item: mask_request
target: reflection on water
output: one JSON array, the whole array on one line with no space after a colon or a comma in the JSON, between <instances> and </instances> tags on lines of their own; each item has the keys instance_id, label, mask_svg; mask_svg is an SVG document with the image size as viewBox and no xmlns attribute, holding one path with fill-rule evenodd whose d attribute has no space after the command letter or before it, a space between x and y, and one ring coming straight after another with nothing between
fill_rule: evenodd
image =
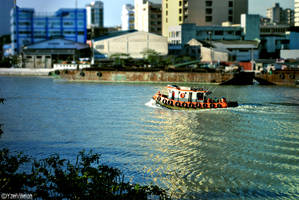
<instances>
[{"instance_id":1,"label":"reflection on water","mask_svg":"<svg viewBox=\"0 0 299 200\"><path fill-rule=\"evenodd\" d=\"M165 134L163 139L155 142L160 143L160 151L162 156L153 159L156 165L152 170L156 172L160 182L166 185L173 197L180 199L212 198L236 198L240 197L251 198L290 198L298 196L298 186L299 158L299 138L298 134L299 130L298 123L298 112L293 110L286 112L287 107L279 107L256 105L242 105L237 108L225 109L203 110L191 112L175 112L167 110L158 110L155 114L164 121L160 125ZM293 112L294 116L290 116Z\"/></svg>"},{"instance_id":2,"label":"reflection on water","mask_svg":"<svg viewBox=\"0 0 299 200\"><path fill-rule=\"evenodd\" d=\"M189 111L174 111L162 108L150 100L152 95L158 91L163 89L164 85L132 84L90 84L55 82L50 79L0 77L1 90L0 95L7 99L6 105L0 105L0 123L5 124L0 141L1 146L26 153L38 158L57 152L71 159L82 149L91 149L102 154L103 161L124 171L125 175L134 181L144 183L155 183L168 189L172 198L181 199L294 199L299 198L299 125L298 88L247 86L238 87L228 86L219 86L215 92L217 96L224 96L239 102L240 106L236 108Z\"/></svg>"}]
</instances>

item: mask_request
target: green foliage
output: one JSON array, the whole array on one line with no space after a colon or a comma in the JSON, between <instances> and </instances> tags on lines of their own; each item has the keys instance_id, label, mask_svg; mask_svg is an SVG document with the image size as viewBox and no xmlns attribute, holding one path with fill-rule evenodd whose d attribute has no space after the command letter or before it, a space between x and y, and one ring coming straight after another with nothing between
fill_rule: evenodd
<instances>
[{"instance_id":1,"label":"green foliage","mask_svg":"<svg viewBox=\"0 0 299 200\"><path fill-rule=\"evenodd\" d=\"M155 67L156 66L160 63L161 59L161 57L160 53L159 53L152 49L146 49L144 50L140 53L144 56L143 57L145 60L146 61L151 65Z\"/></svg>"},{"instance_id":2,"label":"green foliage","mask_svg":"<svg viewBox=\"0 0 299 200\"><path fill-rule=\"evenodd\" d=\"M110 57L110 58L113 62L113 66L118 68L122 68L125 67L125 60L130 58L129 55L130 54L120 53L114 53L116 54L112 54Z\"/></svg>"},{"instance_id":3,"label":"green foliage","mask_svg":"<svg viewBox=\"0 0 299 200\"><path fill-rule=\"evenodd\" d=\"M32 164L29 158L21 154L11 155L7 149L0 150L0 192L11 193L17 193L21 192L26 193L33 193L34 198L38 198L47 199L51 198L58 199L147 199L149 195L156 195L157 198L162 199L167 199L165 191L156 186L142 186L138 184L132 184L124 181L124 177L119 170L102 164L100 164L100 154L82 151L78 154L75 164L73 164L68 160L59 158L59 155L53 155L47 158L38 161L34 160ZM21 167L29 164L33 165L30 173L19 172Z\"/></svg>"}]
</instances>

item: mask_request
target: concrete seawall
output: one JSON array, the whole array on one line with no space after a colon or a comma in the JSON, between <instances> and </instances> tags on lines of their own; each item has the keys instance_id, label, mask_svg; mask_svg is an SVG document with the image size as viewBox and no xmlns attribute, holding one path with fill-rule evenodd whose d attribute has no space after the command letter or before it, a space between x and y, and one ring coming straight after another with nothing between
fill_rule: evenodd
<instances>
[{"instance_id":1,"label":"concrete seawall","mask_svg":"<svg viewBox=\"0 0 299 200\"><path fill-rule=\"evenodd\" d=\"M55 70L53 69L37 69L19 68L0 68L0 75L13 76L48 76L49 72L51 72Z\"/></svg>"},{"instance_id":2,"label":"concrete seawall","mask_svg":"<svg viewBox=\"0 0 299 200\"><path fill-rule=\"evenodd\" d=\"M224 82L233 78L233 74L217 73L207 73L185 72L166 72L162 71L154 72L139 72L117 71L102 71L60 71L60 77L67 80L72 81L83 81L106 82L160 82L164 83L175 82L183 82L206 83L211 83L220 84Z\"/></svg>"}]
</instances>

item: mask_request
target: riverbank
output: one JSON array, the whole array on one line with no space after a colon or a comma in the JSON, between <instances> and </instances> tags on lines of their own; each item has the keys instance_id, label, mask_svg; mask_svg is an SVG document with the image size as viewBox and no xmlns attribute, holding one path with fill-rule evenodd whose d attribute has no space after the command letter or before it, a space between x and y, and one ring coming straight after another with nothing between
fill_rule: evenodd
<instances>
[{"instance_id":1,"label":"riverbank","mask_svg":"<svg viewBox=\"0 0 299 200\"><path fill-rule=\"evenodd\" d=\"M49 72L53 72L55 70L53 69L38 69L20 68L0 68L0 75L9 76L48 76L49 74Z\"/></svg>"}]
</instances>

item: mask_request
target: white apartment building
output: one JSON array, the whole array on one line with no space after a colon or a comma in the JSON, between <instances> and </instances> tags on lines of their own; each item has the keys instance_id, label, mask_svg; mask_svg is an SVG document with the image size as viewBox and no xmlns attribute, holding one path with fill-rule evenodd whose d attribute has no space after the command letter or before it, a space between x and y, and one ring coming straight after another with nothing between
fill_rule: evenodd
<instances>
[{"instance_id":1,"label":"white apartment building","mask_svg":"<svg viewBox=\"0 0 299 200\"><path fill-rule=\"evenodd\" d=\"M104 27L104 5L102 1L94 1L87 5L86 4L87 20L87 28L90 29L93 27L97 28L101 28Z\"/></svg>"},{"instance_id":2,"label":"white apartment building","mask_svg":"<svg viewBox=\"0 0 299 200\"><path fill-rule=\"evenodd\" d=\"M154 33L161 35L162 31L162 5L151 2L148 0L135 0L134 2L135 12L134 17L135 15L135 29L142 31Z\"/></svg>"},{"instance_id":3,"label":"white apartment building","mask_svg":"<svg viewBox=\"0 0 299 200\"><path fill-rule=\"evenodd\" d=\"M135 23L134 16L134 6L130 4L126 4L122 6L122 13L121 17L122 25L122 30L124 31L129 30L133 30L134 28L134 21Z\"/></svg>"},{"instance_id":4,"label":"white apartment building","mask_svg":"<svg viewBox=\"0 0 299 200\"><path fill-rule=\"evenodd\" d=\"M294 4L295 10L295 26L299 27L299 0L295 0L294 2L295 6Z\"/></svg>"}]
</instances>

